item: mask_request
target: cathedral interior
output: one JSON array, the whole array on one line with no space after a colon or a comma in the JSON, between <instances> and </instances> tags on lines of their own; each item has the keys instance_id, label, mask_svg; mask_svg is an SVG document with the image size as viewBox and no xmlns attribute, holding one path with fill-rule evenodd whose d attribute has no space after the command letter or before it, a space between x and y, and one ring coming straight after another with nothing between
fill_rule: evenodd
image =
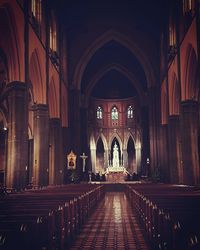
<instances>
[{"instance_id":1,"label":"cathedral interior","mask_svg":"<svg viewBox=\"0 0 200 250\"><path fill-rule=\"evenodd\" d=\"M119 1L109 0L105 1L25 0L0 0L0 248L5 249L57 250L72 249L118 249L193 250L200 249L200 61L200 0L155 0L149 1L131 0Z\"/></svg>"}]
</instances>

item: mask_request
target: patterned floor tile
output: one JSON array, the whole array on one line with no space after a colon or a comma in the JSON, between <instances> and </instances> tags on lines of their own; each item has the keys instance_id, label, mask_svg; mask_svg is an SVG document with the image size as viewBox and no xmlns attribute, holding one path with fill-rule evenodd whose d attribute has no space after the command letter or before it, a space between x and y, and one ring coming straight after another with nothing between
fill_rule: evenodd
<instances>
[{"instance_id":1,"label":"patterned floor tile","mask_svg":"<svg viewBox=\"0 0 200 250\"><path fill-rule=\"evenodd\" d=\"M85 249L89 249L116 250L150 250L143 236L143 232L139 225L137 221L136 215L132 209L129 204L124 193L120 192L110 192L106 193L105 197L100 203L93 214L91 216L88 221L83 227L80 234L72 245L71 250Z\"/></svg>"}]
</instances>

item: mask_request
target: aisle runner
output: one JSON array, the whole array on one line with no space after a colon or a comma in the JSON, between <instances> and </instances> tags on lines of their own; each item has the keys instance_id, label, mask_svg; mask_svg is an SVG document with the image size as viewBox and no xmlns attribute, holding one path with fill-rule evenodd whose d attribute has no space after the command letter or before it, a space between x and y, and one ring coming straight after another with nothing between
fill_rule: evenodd
<instances>
[{"instance_id":1,"label":"aisle runner","mask_svg":"<svg viewBox=\"0 0 200 250\"><path fill-rule=\"evenodd\" d=\"M84 225L82 230L80 234L70 249L76 250L74 249L100 249L105 250L110 249L117 249L121 250L126 249L135 250L145 250L150 249L146 243L144 238L143 233L139 226L137 221L136 216L132 211L124 193L120 192L110 192L105 195L105 199L103 199L96 210L92 215L87 224Z\"/></svg>"}]
</instances>

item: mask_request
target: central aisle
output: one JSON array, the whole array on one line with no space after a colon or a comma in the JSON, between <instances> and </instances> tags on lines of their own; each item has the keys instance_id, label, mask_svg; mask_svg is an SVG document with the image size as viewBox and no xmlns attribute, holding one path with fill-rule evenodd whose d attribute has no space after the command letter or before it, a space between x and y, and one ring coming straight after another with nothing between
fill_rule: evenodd
<instances>
[{"instance_id":1,"label":"central aisle","mask_svg":"<svg viewBox=\"0 0 200 250\"><path fill-rule=\"evenodd\" d=\"M80 234L76 239L71 249L100 249L104 250L109 249L127 249L125 250L132 249L143 250L150 249L147 244L143 236L143 232L140 227L137 221L136 215L132 210L129 204L125 194L122 192L108 192L98 206L95 211L91 216L88 221L83 227Z\"/></svg>"}]
</instances>

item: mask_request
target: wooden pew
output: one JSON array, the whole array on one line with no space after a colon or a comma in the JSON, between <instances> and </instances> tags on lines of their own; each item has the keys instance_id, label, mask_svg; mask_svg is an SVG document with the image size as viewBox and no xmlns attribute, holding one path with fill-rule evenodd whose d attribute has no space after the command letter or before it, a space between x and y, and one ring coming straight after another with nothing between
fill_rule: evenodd
<instances>
[{"instance_id":1,"label":"wooden pew","mask_svg":"<svg viewBox=\"0 0 200 250\"><path fill-rule=\"evenodd\" d=\"M62 249L67 249L69 246L71 241L79 231L81 226L97 204L104 195L104 187L101 185L66 185L68 186L52 187L48 187L44 189L28 190L22 193L18 193L9 195L0 201L0 242L2 249L16 249L16 246L21 249Z\"/></svg>"},{"instance_id":2,"label":"wooden pew","mask_svg":"<svg viewBox=\"0 0 200 250\"><path fill-rule=\"evenodd\" d=\"M149 184L139 185L126 185L126 192L131 204L137 212L149 239L152 243L153 249L200 249L199 244L200 221L199 217L200 201L200 194L195 188L186 186L184 187L169 185Z\"/></svg>"}]
</instances>

